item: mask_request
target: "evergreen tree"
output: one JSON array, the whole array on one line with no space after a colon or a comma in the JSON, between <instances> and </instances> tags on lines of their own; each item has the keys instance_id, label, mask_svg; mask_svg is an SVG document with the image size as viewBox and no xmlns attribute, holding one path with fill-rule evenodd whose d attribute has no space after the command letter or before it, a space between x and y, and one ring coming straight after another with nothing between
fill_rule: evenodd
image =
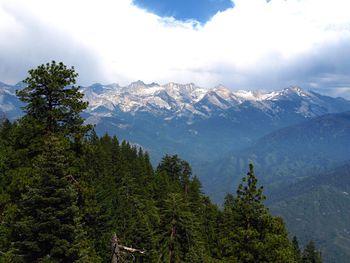
<instances>
[{"instance_id":1,"label":"evergreen tree","mask_svg":"<svg viewBox=\"0 0 350 263\"><path fill-rule=\"evenodd\" d=\"M20 256L27 262L36 262L40 261L51 262L73 262L79 258L77 243L78 229L78 209L76 205L77 200L77 196L69 180L69 174L66 173L66 161L64 155L65 150L64 143L58 138L54 136L50 136L46 138L42 155L37 158L35 173L35 181L27 192L22 195L21 202L18 208L17 221L13 229L12 238Z\"/></svg>"},{"instance_id":2,"label":"evergreen tree","mask_svg":"<svg viewBox=\"0 0 350 263\"><path fill-rule=\"evenodd\" d=\"M165 155L162 159L160 163L157 168L157 171L162 171L166 172L169 177L170 177L172 182L173 182L174 190L180 191L180 188L182 188L186 194L188 192L189 182L190 177L192 174L192 170L188 162L183 160L178 157L178 155Z\"/></svg>"},{"instance_id":3,"label":"evergreen tree","mask_svg":"<svg viewBox=\"0 0 350 263\"><path fill-rule=\"evenodd\" d=\"M292 244L293 248L294 258L297 263L301 263L301 252L298 241L296 236L294 236L292 240Z\"/></svg>"},{"instance_id":4,"label":"evergreen tree","mask_svg":"<svg viewBox=\"0 0 350 263\"><path fill-rule=\"evenodd\" d=\"M176 155L171 156L166 155L161 161L157 169L156 180L157 183L155 188L157 203L160 210L160 216L161 224L159 228L160 240L162 255L162 260L166 262L207 262L210 256L209 247L206 242L206 234L213 230L209 225L207 230L203 224L206 216L204 213L205 206L202 194L200 190L201 185L197 177L191 178L192 173L190 165L186 161L182 160Z\"/></svg>"},{"instance_id":5,"label":"evergreen tree","mask_svg":"<svg viewBox=\"0 0 350 263\"><path fill-rule=\"evenodd\" d=\"M170 193L165 201L165 207L161 212L160 239L161 258L162 262L167 262L171 263L180 262L204 262L205 254L202 241L199 235L198 228L198 222L190 210L187 203L179 193Z\"/></svg>"},{"instance_id":6,"label":"evergreen tree","mask_svg":"<svg viewBox=\"0 0 350 263\"><path fill-rule=\"evenodd\" d=\"M24 89L17 91L17 95L26 105L24 108L27 119L31 119L31 123L36 122L46 132L54 133L59 132L71 136L75 139L80 139L90 127L83 126L83 120L79 115L87 106L87 102L82 102L83 94L79 92L79 87L74 87L78 75L73 68L68 68L62 63L57 63L53 61L35 69L29 70L29 77L23 81L27 85Z\"/></svg>"},{"instance_id":7,"label":"evergreen tree","mask_svg":"<svg viewBox=\"0 0 350 263\"><path fill-rule=\"evenodd\" d=\"M315 243L312 241L310 241L306 246L302 254L302 258L301 262L304 263L322 263L321 255L319 251L316 250Z\"/></svg>"},{"instance_id":8,"label":"evergreen tree","mask_svg":"<svg viewBox=\"0 0 350 263\"><path fill-rule=\"evenodd\" d=\"M247 175L243 180L243 183L239 185L236 197L232 201L230 197L227 201L228 205L232 206L232 211L228 211L232 214L233 225L225 240L226 247L229 243L232 246L229 252L225 256L230 260L244 263L257 262L279 262L281 263L294 262L293 254L291 245L287 237L287 233L282 220L278 218L273 217L263 203L265 197L263 194L263 188L257 186L257 179L254 174L253 165L250 163Z\"/></svg>"},{"instance_id":9,"label":"evergreen tree","mask_svg":"<svg viewBox=\"0 0 350 263\"><path fill-rule=\"evenodd\" d=\"M209 197L205 197L202 199L203 205L201 223L203 234L203 238L205 242L205 248L209 253L212 259L219 259L221 255L220 256L219 241L220 234L219 227L219 220L221 212L217 206L210 201Z\"/></svg>"},{"instance_id":10,"label":"evergreen tree","mask_svg":"<svg viewBox=\"0 0 350 263\"><path fill-rule=\"evenodd\" d=\"M235 227L234 208L234 204L235 200L233 194L227 194L225 197L223 209L219 216L219 225L218 229L219 241L218 247L220 247L219 252L219 257L225 258L227 261L231 261L233 262L237 261L235 254L235 246L233 245L235 242L233 236L235 233Z\"/></svg>"}]
</instances>

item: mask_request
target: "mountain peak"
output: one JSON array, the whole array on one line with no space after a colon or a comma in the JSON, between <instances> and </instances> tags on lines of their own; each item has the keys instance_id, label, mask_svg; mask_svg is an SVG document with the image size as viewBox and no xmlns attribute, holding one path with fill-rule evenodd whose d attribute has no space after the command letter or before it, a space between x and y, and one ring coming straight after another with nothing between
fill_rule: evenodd
<instances>
[{"instance_id":1,"label":"mountain peak","mask_svg":"<svg viewBox=\"0 0 350 263\"><path fill-rule=\"evenodd\" d=\"M298 86L292 86L287 88L286 88L281 91L280 94L287 95L296 95L302 97L309 97L313 96L312 93L309 92L303 89Z\"/></svg>"},{"instance_id":2,"label":"mountain peak","mask_svg":"<svg viewBox=\"0 0 350 263\"><path fill-rule=\"evenodd\" d=\"M133 87L134 86L146 86L146 85L143 81L139 80L135 81L129 84L129 86Z\"/></svg>"},{"instance_id":3,"label":"mountain peak","mask_svg":"<svg viewBox=\"0 0 350 263\"><path fill-rule=\"evenodd\" d=\"M223 85L221 84L213 88L214 91L225 92L230 93L228 92L232 93L232 91Z\"/></svg>"},{"instance_id":4,"label":"mountain peak","mask_svg":"<svg viewBox=\"0 0 350 263\"><path fill-rule=\"evenodd\" d=\"M147 84L144 82L140 80L133 82L128 85L128 87L134 88L137 87L143 87L147 88L152 87L160 87L160 85L159 84L154 82Z\"/></svg>"}]
</instances>

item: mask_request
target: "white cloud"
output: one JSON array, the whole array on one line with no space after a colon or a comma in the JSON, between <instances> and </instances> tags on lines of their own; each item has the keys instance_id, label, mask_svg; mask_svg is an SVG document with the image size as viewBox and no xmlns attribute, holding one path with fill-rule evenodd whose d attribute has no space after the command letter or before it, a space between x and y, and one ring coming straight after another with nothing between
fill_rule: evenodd
<instances>
[{"instance_id":1,"label":"white cloud","mask_svg":"<svg viewBox=\"0 0 350 263\"><path fill-rule=\"evenodd\" d=\"M350 58L350 17L347 12L350 8L350 2L346 0L273 0L268 3L264 0L236 0L234 8L218 13L203 26L193 21L182 22L169 18L161 18L137 7L129 0L0 0L0 81L17 81L25 77L26 70L53 59L77 66L82 84L89 84L96 81L103 82L117 82L124 84L139 79L149 82L192 82L208 87L221 83L236 88L277 88L294 84L312 87L324 85L324 77L328 72L334 79L326 85L337 86L337 74L350 76L350 70L346 63ZM349 87L350 78L342 77L342 83ZM341 47L345 55L333 51Z\"/></svg>"}]
</instances>

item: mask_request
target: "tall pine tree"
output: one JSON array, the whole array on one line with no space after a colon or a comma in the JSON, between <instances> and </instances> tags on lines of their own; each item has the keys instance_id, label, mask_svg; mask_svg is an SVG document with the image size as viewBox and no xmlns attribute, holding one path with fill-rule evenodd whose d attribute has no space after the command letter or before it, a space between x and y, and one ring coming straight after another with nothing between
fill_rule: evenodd
<instances>
[{"instance_id":1,"label":"tall pine tree","mask_svg":"<svg viewBox=\"0 0 350 263\"><path fill-rule=\"evenodd\" d=\"M77 200L77 196L69 180L69 176L66 172L65 148L62 140L54 136L46 137L43 154L38 157L35 166L35 180L28 191L22 195L21 202L18 208L17 221L13 229L12 236L16 250L18 248L18 254L22 257L24 262L37 262L41 261L56 262L73 262L79 258L77 243L78 231L78 209L76 205Z\"/></svg>"},{"instance_id":2,"label":"tall pine tree","mask_svg":"<svg viewBox=\"0 0 350 263\"><path fill-rule=\"evenodd\" d=\"M302 254L302 258L301 262L304 263L322 263L321 254L317 249L316 250L315 243L312 241L310 241L305 247L303 252Z\"/></svg>"},{"instance_id":3,"label":"tall pine tree","mask_svg":"<svg viewBox=\"0 0 350 263\"><path fill-rule=\"evenodd\" d=\"M53 62L41 65L35 69L29 70L29 76L23 82L27 85L24 89L17 91L17 95L26 105L24 108L26 114L25 118L33 125L34 123L39 126L42 131L46 133L55 133L59 132L71 137L75 140L80 140L91 126L84 126L80 113L87 107L88 103L83 101L82 102L83 94L79 92L79 87L74 86L78 73L75 72L74 67L68 68L61 62L59 63Z\"/></svg>"},{"instance_id":4,"label":"tall pine tree","mask_svg":"<svg viewBox=\"0 0 350 263\"><path fill-rule=\"evenodd\" d=\"M232 201L227 200L227 206L232 205L232 212L226 207L228 215L233 219L231 232L224 237L226 246L230 243L231 247L230 251L226 251L226 257L230 260L245 263L261 262L282 263L295 262L294 259L291 244L287 236L287 232L281 219L273 217L263 203L265 197L263 194L263 188L257 186L257 179L254 173L253 165L250 164L247 176L243 178L243 183L239 185L236 196Z\"/></svg>"}]
</instances>

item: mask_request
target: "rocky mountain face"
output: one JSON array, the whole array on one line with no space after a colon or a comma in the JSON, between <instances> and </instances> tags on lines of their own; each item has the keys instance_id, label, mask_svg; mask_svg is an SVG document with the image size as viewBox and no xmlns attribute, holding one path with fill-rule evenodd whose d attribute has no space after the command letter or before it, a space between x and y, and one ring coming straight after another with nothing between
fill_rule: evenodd
<instances>
[{"instance_id":1,"label":"rocky mountain face","mask_svg":"<svg viewBox=\"0 0 350 263\"><path fill-rule=\"evenodd\" d=\"M190 125L193 118L206 119L216 116L225 117L234 121L233 112L237 115L249 109L259 111L271 117L278 118L286 114L300 116L305 118L319 116L324 114L345 111L350 109L350 102L341 98L333 98L321 95L311 91L305 91L298 87L291 87L278 91L267 92L255 91L233 91L221 85L211 89L201 88L192 83L186 84L169 83L162 86L156 83L145 84L141 80L124 87L117 84L104 85L96 84L82 88L85 98L89 103L89 107L86 112L91 115L102 117L111 117L117 115L121 112L133 115L140 113L146 113L167 120L185 118ZM14 92L22 87L21 83L13 86L0 82L0 108L3 113L16 117L14 113L20 104Z\"/></svg>"},{"instance_id":2,"label":"rocky mountain face","mask_svg":"<svg viewBox=\"0 0 350 263\"><path fill-rule=\"evenodd\" d=\"M248 107L254 108L263 112L271 116L276 116L286 113L299 115L305 117L310 117L319 116L326 113L339 112L348 109L350 102L340 98L332 98L320 95L313 92L305 91L298 87L290 87L277 92L232 91L223 86L219 86L212 89L206 89L199 87L192 83L183 85L182 84L170 83L162 86L156 83L146 84L141 81L137 81L123 88L117 84L106 85L96 84L89 87L83 88L86 100L90 103L88 111L89 113L101 116L112 116L114 112L118 113L120 111L126 113L135 114L139 112L146 112L155 116L164 117L168 120L171 118L178 118L185 117L189 119L196 117L203 118L209 118L218 114L227 116L229 111L243 111Z\"/></svg>"}]
</instances>

